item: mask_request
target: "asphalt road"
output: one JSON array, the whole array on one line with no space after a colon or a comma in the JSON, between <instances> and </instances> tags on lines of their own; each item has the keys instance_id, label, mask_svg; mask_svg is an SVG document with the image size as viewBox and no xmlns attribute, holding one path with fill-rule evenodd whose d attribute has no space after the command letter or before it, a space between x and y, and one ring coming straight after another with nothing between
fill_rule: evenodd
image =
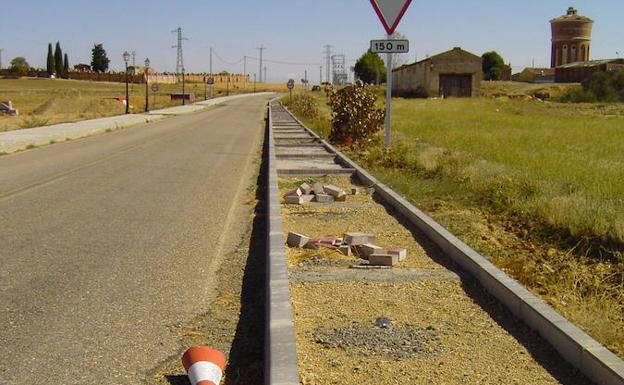
<instances>
[{"instance_id":1,"label":"asphalt road","mask_svg":"<svg viewBox=\"0 0 624 385\"><path fill-rule=\"evenodd\" d=\"M140 384L149 370L181 349L178 325L207 310L214 287L216 269L237 233L237 209L249 196L248 188L259 165L258 159L263 130L264 96L236 100L204 112L172 118L164 121L0 157L0 384Z\"/></svg>"}]
</instances>

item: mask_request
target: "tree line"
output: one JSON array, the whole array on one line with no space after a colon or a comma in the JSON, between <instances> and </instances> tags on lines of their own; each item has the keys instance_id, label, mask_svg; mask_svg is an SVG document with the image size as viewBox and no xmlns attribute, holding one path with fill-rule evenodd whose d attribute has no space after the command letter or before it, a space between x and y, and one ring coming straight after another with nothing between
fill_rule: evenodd
<instances>
[{"instance_id":1,"label":"tree line","mask_svg":"<svg viewBox=\"0 0 624 385\"><path fill-rule=\"evenodd\" d=\"M68 53L63 53L60 42L57 41L55 48L52 48L52 43L48 44L46 60L46 73L51 77L67 78L70 68ZM107 56L107 54L101 43L95 43L91 51L91 70L95 72L104 72L108 71L110 61ZM12 75L19 76L25 76L33 69L24 57L19 56L12 59L9 67L9 71Z\"/></svg>"}]
</instances>

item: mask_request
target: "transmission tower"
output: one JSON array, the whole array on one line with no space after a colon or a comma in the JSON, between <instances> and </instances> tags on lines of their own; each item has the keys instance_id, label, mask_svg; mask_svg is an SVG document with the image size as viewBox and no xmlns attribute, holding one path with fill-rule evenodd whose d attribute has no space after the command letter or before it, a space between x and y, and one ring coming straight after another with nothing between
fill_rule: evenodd
<instances>
[{"instance_id":1,"label":"transmission tower","mask_svg":"<svg viewBox=\"0 0 624 385\"><path fill-rule=\"evenodd\" d=\"M326 45L324 46L325 52L326 74L326 82L329 83L331 82L330 75L330 66L331 56L332 46L330 45Z\"/></svg>"},{"instance_id":2,"label":"transmission tower","mask_svg":"<svg viewBox=\"0 0 624 385\"><path fill-rule=\"evenodd\" d=\"M345 55L331 55L332 69L332 74L333 76L332 83L336 85L342 85L348 82L348 76L345 70Z\"/></svg>"},{"instance_id":3,"label":"transmission tower","mask_svg":"<svg viewBox=\"0 0 624 385\"><path fill-rule=\"evenodd\" d=\"M263 51L266 50L266 47L262 46L256 49L258 49L260 53L259 56L259 67L260 65L259 72L259 82L262 83L263 81Z\"/></svg>"},{"instance_id":4,"label":"transmission tower","mask_svg":"<svg viewBox=\"0 0 624 385\"><path fill-rule=\"evenodd\" d=\"M182 29L183 28L179 27L178 28L172 31L172 33L177 33L177 45L172 46L172 48L177 48L177 52L176 73L180 74L184 72L183 53L183 48L182 41L184 40L188 40L187 38L183 37L182 33Z\"/></svg>"}]
</instances>

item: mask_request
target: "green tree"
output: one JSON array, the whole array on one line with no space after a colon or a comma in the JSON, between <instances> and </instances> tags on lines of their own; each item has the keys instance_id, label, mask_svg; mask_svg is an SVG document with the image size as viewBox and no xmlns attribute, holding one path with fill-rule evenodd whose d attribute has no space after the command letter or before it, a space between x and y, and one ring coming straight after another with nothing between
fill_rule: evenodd
<instances>
[{"instance_id":1,"label":"green tree","mask_svg":"<svg viewBox=\"0 0 624 385\"><path fill-rule=\"evenodd\" d=\"M505 65L503 58L495 51L491 51L483 54L482 57L482 68L485 80L500 80L502 72Z\"/></svg>"},{"instance_id":2,"label":"green tree","mask_svg":"<svg viewBox=\"0 0 624 385\"><path fill-rule=\"evenodd\" d=\"M355 65L355 73L357 77L365 83L374 83L378 84L386 81L386 68L384 62L377 54L373 53L369 50L359 58Z\"/></svg>"},{"instance_id":3,"label":"green tree","mask_svg":"<svg viewBox=\"0 0 624 385\"><path fill-rule=\"evenodd\" d=\"M91 66L93 71L98 72L105 72L108 70L110 61L107 56L106 52L103 47L103 44L94 44L94 46L92 49L92 57Z\"/></svg>"},{"instance_id":4,"label":"green tree","mask_svg":"<svg viewBox=\"0 0 624 385\"><path fill-rule=\"evenodd\" d=\"M57 76L61 75L63 71L63 56L62 51L60 46L60 42L57 41L54 53L54 66Z\"/></svg>"},{"instance_id":5,"label":"green tree","mask_svg":"<svg viewBox=\"0 0 624 385\"><path fill-rule=\"evenodd\" d=\"M12 74L19 76L23 76L27 75L29 70L30 70L30 66L24 57L15 57L15 58L11 60L9 70Z\"/></svg>"},{"instance_id":6,"label":"green tree","mask_svg":"<svg viewBox=\"0 0 624 385\"><path fill-rule=\"evenodd\" d=\"M69 62L67 53L64 54L63 67L63 71L64 75L67 75L69 72Z\"/></svg>"},{"instance_id":7,"label":"green tree","mask_svg":"<svg viewBox=\"0 0 624 385\"><path fill-rule=\"evenodd\" d=\"M52 45L53 44L49 43L48 48L46 70L48 74L48 76L52 76L54 73L54 58L52 49Z\"/></svg>"}]
</instances>

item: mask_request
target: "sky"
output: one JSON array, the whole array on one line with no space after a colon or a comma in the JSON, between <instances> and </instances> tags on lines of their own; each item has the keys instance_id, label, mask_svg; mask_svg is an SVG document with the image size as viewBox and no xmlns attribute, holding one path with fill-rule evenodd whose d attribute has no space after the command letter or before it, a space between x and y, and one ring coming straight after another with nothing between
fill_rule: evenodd
<instances>
[{"instance_id":1,"label":"sky","mask_svg":"<svg viewBox=\"0 0 624 385\"><path fill-rule=\"evenodd\" d=\"M176 36L172 31L180 26L186 39L183 43L185 72L203 72L209 69L210 46L214 48L213 71L243 72L243 57L248 55L247 72L253 74L259 71L257 47L264 46L268 81L276 82L303 78L306 70L311 81L318 82L320 65L324 64L323 45L330 44L334 54L345 54L348 67L369 47L369 40L383 37L385 32L368 0L247 0L231 1L203 0L145 0L125 1L30 0L11 3L0 11L0 47L2 51L2 64L5 68L12 57L24 56L32 67L44 67L48 44L60 41L63 52L68 53L71 65L90 62L91 49L94 43L102 43L108 54L112 70L121 70L124 64L121 53L135 51L138 66L148 57L157 71L176 71ZM413 62L458 46L479 55L490 50L498 51L516 72L527 66L550 66L550 19L564 14L569 6L576 6L581 14L595 20L591 55L593 59L624 57L624 22L624 0L524 0L515 2L499 0L440 0L432 1L414 0L397 30L410 40L410 53L401 60Z\"/></svg>"}]
</instances>

